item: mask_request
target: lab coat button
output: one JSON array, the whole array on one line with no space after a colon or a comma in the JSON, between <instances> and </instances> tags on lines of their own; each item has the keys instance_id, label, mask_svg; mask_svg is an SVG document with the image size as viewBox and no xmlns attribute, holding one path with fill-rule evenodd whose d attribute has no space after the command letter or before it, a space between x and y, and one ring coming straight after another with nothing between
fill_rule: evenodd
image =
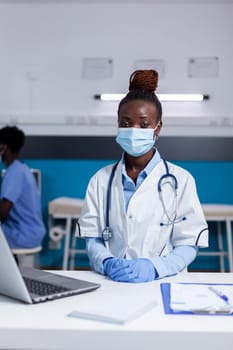
<instances>
[{"instance_id":1,"label":"lab coat button","mask_svg":"<svg viewBox=\"0 0 233 350\"><path fill-rule=\"evenodd\" d=\"M130 219L134 218L133 217L130 213L129 218Z\"/></svg>"}]
</instances>

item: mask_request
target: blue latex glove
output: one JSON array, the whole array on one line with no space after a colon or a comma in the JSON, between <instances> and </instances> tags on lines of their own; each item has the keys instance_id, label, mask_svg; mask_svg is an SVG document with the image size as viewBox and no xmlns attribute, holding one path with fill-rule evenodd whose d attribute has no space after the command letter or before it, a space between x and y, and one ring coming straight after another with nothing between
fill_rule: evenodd
<instances>
[{"instance_id":1,"label":"blue latex glove","mask_svg":"<svg viewBox=\"0 0 233 350\"><path fill-rule=\"evenodd\" d=\"M112 278L112 274L120 269L120 271L124 263L125 259L120 258L116 258L112 257L104 260L103 265L104 273L110 277Z\"/></svg>"},{"instance_id":2,"label":"blue latex glove","mask_svg":"<svg viewBox=\"0 0 233 350\"><path fill-rule=\"evenodd\" d=\"M157 272L152 262L148 259L142 258L130 260L117 258L107 259L104 263L104 271L109 277L115 281L122 282L129 282L133 283L148 282L154 280L157 276Z\"/></svg>"}]
</instances>

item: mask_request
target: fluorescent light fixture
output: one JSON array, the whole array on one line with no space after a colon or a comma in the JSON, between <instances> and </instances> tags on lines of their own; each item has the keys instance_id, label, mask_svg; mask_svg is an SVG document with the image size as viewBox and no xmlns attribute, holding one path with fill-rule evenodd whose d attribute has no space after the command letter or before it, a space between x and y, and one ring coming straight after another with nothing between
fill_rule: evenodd
<instances>
[{"instance_id":1,"label":"fluorescent light fixture","mask_svg":"<svg viewBox=\"0 0 233 350\"><path fill-rule=\"evenodd\" d=\"M197 94L156 94L160 101L179 102L186 102L209 100L209 95ZM110 94L105 93L98 95L94 95L94 98L97 99L104 101L120 101L123 97L124 99L125 94Z\"/></svg>"},{"instance_id":2,"label":"fluorescent light fixture","mask_svg":"<svg viewBox=\"0 0 233 350\"><path fill-rule=\"evenodd\" d=\"M201 94L157 94L158 98L162 101L198 101L202 101L209 98L209 96Z\"/></svg>"}]
</instances>

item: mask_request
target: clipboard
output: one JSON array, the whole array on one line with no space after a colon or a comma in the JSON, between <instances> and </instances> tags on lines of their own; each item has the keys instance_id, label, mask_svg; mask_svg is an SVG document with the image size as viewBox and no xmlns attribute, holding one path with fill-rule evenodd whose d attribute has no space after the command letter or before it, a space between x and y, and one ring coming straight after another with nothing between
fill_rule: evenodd
<instances>
[{"instance_id":1,"label":"clipboard","mask_svg":"<svg viewBox=\"0 0 233 350\"><path fill-rule=\"evenodd\" d=\"M225 311L211 313L211 312L206 311L206 312L203 310L198 312L188 311L173 311L170 307L170 288L171 284L169 283L161 283L160 286L161 293L163 304L165 314L176 315L203 315L212 316L210 315L219 316L233 316L233 311L229 313L223 312ZM233 289L233 284L215 283L184 283L182 284L198 285L196 284L211 286L217 286L230 285Z\"/></svg>"}]
</instances>

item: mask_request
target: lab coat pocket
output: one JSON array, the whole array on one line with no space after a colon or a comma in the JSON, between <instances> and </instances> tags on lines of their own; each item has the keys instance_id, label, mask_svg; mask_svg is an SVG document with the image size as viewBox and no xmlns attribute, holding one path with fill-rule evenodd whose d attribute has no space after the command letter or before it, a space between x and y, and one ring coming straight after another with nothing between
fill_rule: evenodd
<instances>
[{"instance_id":1,"label":"lab coat pocket","mask_svg":"<svg viewBox=\"0 0 233 350\"><path fill-rule=\"evenodd\" d=\"M163 255L165 251L169 250L169 246L171 245L172 227L171 226L169 227L161 225L149 225L148 229L145 236L143 249L145 256L152 258L157 255L161 255L161 252Z\"/></svg>"},{"instance_id":2,"label":"lab coat pocket","mask_svg":"<svg viewBox=\"0 0 233 350\"><path fill-rule=\"evenodd\" d=\"M159 245L160 245L160 235L161 237L160 230L161 230L158 224L149 224L144 232L143 249L143 256L150 257L154 256L155 255Z\"/></svg>"}]
</instances>

